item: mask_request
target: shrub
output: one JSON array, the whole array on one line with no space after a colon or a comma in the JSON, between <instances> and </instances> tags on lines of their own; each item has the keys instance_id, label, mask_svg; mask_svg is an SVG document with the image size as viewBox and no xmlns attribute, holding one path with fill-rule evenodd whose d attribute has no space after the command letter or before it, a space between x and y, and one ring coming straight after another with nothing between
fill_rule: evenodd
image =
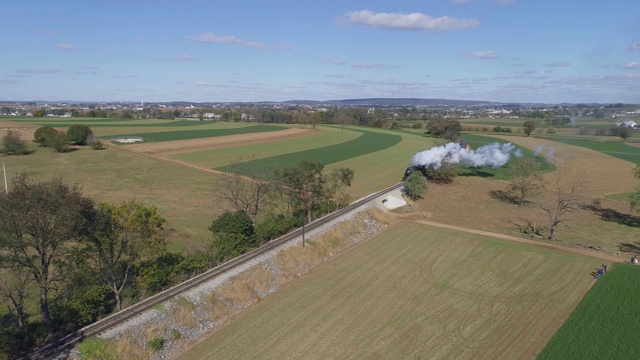
<instances>
[{"instance_id":1,"label":"shrub","mask_svg":"<svg viewBox=\"0 0 640 360\"><path fill-rule=\"evenodd\" d=\"M46 140L49 135L56 132L56 131L53 127L49 126L43 126L39 128L34 132L34 142L35 142L41 147L46 147Z\"/></svg>"},{"instance_id":2,"label":"shrub","mask_svg":"<svg viewBox=\"0 0 640 360\"><path fill-rule=\"evenodd\" d=\"M69 142L70 142L74 145L85 145L89 136L93 134L93 131L86 125L75 124L68 128L66 134Z\"/></svg>"},{"instance_id":3,"label":"shrub","mask_svg":"<svg viewBox=\"0 0 640 360\"><path fill-rule=\"evenodd\" d=\"M2 145L1 152L7 155L24 155L29 153L28 148L26 142L22 140L19 133L12 130L8 130L6 134L2 140Z\"/></svg>"},{"instance_id":4,"label":"shrub","mask_svg":"<svg viewBox=\"0 0 640 360\"><path fill-rule=\"evenodd\" d=\"M148 343L148 344L150 348L154 351L158 351L162 349L164 345L164 339L160 338L155 338Z\"/></svg>"},{"instance_id":5,"label":"shrub","mask_svg":"<svg viewBox=\"0 0 640 360\"><path fill-rule=\"evenodd\" d=\"M431 168L427 169L427 177L431 180L438 182L447 183L451 183L459 174L459 165L448 163L450 162L443 161L440 168L438 169Z\"/></svg>"},{"instance_id":6,"label":"shrub","mask_svg":"<svg viewBox=\"0 0 640 360\"><path fill-rule=\"evenodd\" d=\"M417 171L413 171L406 179L405 182L404 193L412 200L416 200L421 198L423 193L427 190L427 182L421 172Z\"/></svg>"},{"instance_id":7,"label":"shrub","mask_svg":"<svg viewBox=\"0 0 640 360\"><path fill-rule=\"evenodd\" d=\"M45 146L53 149L59 153L64 152L68 149L66 132L55 130L55 128L53 132L47 133L45 141Z\"/></svg>"}]
</instances>

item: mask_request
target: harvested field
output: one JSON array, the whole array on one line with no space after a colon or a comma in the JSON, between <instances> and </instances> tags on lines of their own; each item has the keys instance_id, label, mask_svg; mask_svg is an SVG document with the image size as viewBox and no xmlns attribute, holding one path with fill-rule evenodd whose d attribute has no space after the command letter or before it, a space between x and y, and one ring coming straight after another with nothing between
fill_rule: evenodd
<instances>
[{"instance_id":1,"label":"harvested field","mask_svg":"<svg viewBox=\"0 0 640 360\"><path fill-rule=\"evenodd\" d=\"M468 234L411 223L399 222L383 234L344 253L304 279L264 300L238 319L182 355L181 359L234 358L267 359L387 358L393 359L408 358L423 359L534 358L579 302L594 281L589 272L601 264L601 260Z\"/></svg>"},{"instance_id":2,"label":"harvested field","mask_svg":"<svg viewBox=\"0 0 640 360\"><path fill-rule=\"evenodd\" d=\"M125 146L126 149L136 152L153 156L164 157L171 155L234 146L239 146L260 143L292 139L308 136L318 132L317 131L305 128L291 128L291 129L276 131L233 135L225 136L185 140L167 141L155 143L150 143L134 144Z\"/></svg>"}]
</instances>

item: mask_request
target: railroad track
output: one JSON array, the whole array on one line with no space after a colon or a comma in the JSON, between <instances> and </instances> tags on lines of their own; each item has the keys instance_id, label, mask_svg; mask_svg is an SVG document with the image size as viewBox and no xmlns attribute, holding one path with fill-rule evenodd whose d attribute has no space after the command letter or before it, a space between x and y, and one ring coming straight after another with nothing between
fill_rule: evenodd
<instances>
[{"instance_id":1,"label":"railroad track","mask_svg":"<svg viewBox=\"0 0 640 360\"><path fill-rule=\"evenodd\" d=\"M70 351L80 342L86 338L98 335L130 320L157 305L174 298L185 292L211 280L272 250L302 235L302 229L297 229L264 245L194 277L137 303L114 314L89 325L45 346L24 358L30 360L50 359L58 357ZM339 218L345 214L357 209L371 201L403 186L402 182L358 200L346 207L313 221L305 226L305 231L309 232Z\"/></svg>"}]
</instances>

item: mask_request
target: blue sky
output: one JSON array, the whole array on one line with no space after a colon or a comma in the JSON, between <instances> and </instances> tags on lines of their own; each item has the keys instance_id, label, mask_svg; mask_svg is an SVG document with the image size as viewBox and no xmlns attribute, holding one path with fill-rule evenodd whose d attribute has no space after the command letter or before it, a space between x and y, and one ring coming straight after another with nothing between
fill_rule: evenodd
<instances>
[{"instance_id":1,"label":"blue sky","mask_svg":"<svg viewBox=\"0 0 640 360\"><path fill-rule=\"evenodd\" d=\"M2 19L0 23L0 100L165 101L192 101L196 102L314 100L383 97L439 98L515 102L613 102L640 103L640 1L636 0L397 0L391 1L317 0L181 0L43 0L0 0Z\"/></svg>"}]
</instances>

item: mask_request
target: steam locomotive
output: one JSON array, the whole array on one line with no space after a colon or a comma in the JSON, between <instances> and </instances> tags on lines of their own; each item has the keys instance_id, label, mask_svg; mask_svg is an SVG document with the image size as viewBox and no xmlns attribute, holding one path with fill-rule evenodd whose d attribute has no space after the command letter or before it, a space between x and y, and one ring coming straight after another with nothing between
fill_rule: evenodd
<instances>
[{"instance_id":1,"label":"steam locomotive","mask_svg":"<svg viewBox=\"0 0 640 360\"><path fill-rule=\"evenodd\" d=\"M406 168L406 169L403 176L402 181L405 181L408 176L413 172L416 171L420 171L425 178L428 178L427 170L430 168L424 165L413 165ZM460 146L460 147L465 149L468 153L471 149L467 141L461 138L459 138L457 142Z\"/></svg>"}]
</instances>

